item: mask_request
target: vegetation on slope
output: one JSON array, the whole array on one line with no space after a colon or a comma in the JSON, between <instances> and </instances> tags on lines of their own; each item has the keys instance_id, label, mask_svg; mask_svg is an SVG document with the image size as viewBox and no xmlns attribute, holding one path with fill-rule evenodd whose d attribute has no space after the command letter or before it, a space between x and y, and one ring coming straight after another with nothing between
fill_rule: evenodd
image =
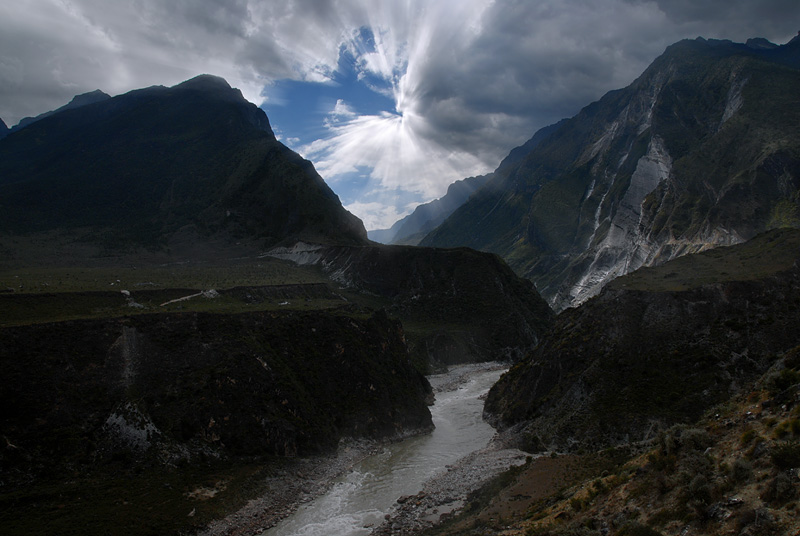
<instances>
[{"instance_id":1,"label":"vegetation on slope","mask_svg":"<svg viewBox=\"0 0 800 536\"><path fill-rule=\"evenodd\" d=\"M314 253L327 273L344 287L357 291L363 295L377 297L372 305L384 307L392 315L402 319L408 335L410 352L417 363L434 367L457 363L496 360L517 360L536 344L539 338L550 326L555 315L529 282L517 277L499 257L465 248L441 249L404 246L323 247Z\"/></svg>"},{"instance_id":2,"label":"vegetation on slope","mask_svg":"<svg viewBox=\"0 0 800 536\"><path fill-rule=\"evenodd\" d=\"M504 438L532 451L550 450L549 454L508 472L472 496L463 512L424 534L436 535L501 534L512 536L657 536L742 534L747 536L796 534L799 530L800 475L800 337L796 330L800 305L800 231L785 229L768 232L746 243L688 256L622 277L580 308L562 313L539 347L494 386L485 407L508 426Z\"/></svg>"}]
</instances>

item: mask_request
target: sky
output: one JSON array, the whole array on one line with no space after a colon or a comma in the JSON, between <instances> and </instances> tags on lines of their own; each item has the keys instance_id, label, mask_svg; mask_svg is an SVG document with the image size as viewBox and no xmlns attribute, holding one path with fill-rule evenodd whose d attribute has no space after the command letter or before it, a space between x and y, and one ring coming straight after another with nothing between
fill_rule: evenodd
<instances>
[{"instance_id":1,"label":"sky","mask_svg":"<svg viewBox=\"0 0 800 536\"><path fill-rule=\"evenodd\" d=\"M800 1L791 0L16 0L0 3L0 116L10 128L25 116L33 116L66 104L74 95L98 89L113 95L152 85L171 86L204 72L221 76L266 112L280 140L312 162L346 207L363 220L367 229L386 228L419 204L442 196L452 181L493 171L510 150L528 140L536 130L576 113L608 91L629 85L668 45L685 38L706 37L744 42L751 37L763 37L782 45L800 31Z\"/></svg>"}]
</instances>

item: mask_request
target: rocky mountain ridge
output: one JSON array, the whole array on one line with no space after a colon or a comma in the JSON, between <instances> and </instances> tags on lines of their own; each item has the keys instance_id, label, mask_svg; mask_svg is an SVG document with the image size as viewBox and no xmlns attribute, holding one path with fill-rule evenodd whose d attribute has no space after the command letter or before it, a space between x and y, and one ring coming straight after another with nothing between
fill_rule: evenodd
<instances>
[{"instance_id":1,"label":"rocky mountain ridge","mask_svg":"<svg viewBox=\"0 0 800 536\"><path fill-rule=\"evenodd\" d=\"M369 231L369 237L373 240L385 244L418 245L422 239L439 225L470 198L472 194L479 190L494 178L494 174L466 178L449 185L447 193L443 197L416 207L413 213L398 221L389 229ZM531 139L521 146L514 148L501 162L495 173L507 169L520 161L528 154L544 139L558 128L566 119L538 130Z\"/></svg>"},{"instance_id":2,"label":"rocky mountain ridge","mask_svg":"<svg viewBox=\"0 0 800 536\"><path fill-rule=\"evenodd\" d=\"M91 104L104 101L111 98L108 94L98 89L93 91L77 95L67 104L51 111L45 112L34 117L26 117L20 120L18 124L10 128L9 133L15 132L32 124L37 121L66 110L79 108Z\"/></svg>"},{"instance_id":3,"label":"rocky mountain ridge","mask_svg":"<svg viewBox=\"0 0 800 536\"><path fill-rule=\"evenodd\" d=\"M466 246L501 254L518 273L533 280L540 292L556 310L577 305L595 294L612 279L643 266L656 265L685 254L744 241L775 225L797 225L800 179L800 135L797 130L800 111L790 97L800 86L800 73L795 66L800 55L800 39L783 46L767 46L759 40L748 45L699 38L673 44L629 87L611 92L559 126L516 163L497 170L487 185L423 240L420 245L447 247Z\"/></svg>"}]
</instances>

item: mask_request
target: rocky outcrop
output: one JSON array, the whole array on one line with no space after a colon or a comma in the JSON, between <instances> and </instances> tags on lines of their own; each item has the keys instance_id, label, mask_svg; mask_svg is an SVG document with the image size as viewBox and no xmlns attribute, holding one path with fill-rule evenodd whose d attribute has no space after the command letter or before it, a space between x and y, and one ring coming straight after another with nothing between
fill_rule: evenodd
<instances>
[{"instance_id":1,"label":"rocky outcrop","mask_svg":"<svg viewBox=\"0 0 800 536\"><path fill-rule=\"evenodd\" d=\"M499 257L465 248L449 249L422 248L406 246L328 247L299 243L291 247L274 248L269 255L302 264L320 265L329 277L344 287L376 296L389 313L403 321L408 336L410 353L418 362L436 365L495 360L517 360L537 344L539 337L550 327L554 314L529 281L517 277Z\"/></svg>"},{"instance_id":2,"label":"rocky outcrop","mask_svg":"<svg viewBox=\"0 0 800 536\"><path fill-rule=\"evenodd\" d=\"M517 273L534 281L538 290L556 311L578 305L599 292L610 280L644 266L655 266L682 255L742 242L772 227L800 224L800 143L795 126L800 120L800 107L785 98L800 89L800 73L789 58L800 58L800 51L794 42L778 47L752 46L700 38L671 45L631 86L608 94L556 128L523 157L496 170L488 184L420 243L427 246L467 246L502 255Z\"/></svg>"},{"instance_id":3,"label":"rocky outcrop","mask_svg":"<svg viewBox=\"0 0 800 536\"><path fill-rule=\"evenodd\" d=\"M333 450L342 437L391 439L432 429L427 403L433 401L430 385L410 363L401 325L379 312L369 318L320 313L258 313L228 315L195 313L147 315L118 319L71 321L0 329L0 401L5 409L0 424L4 438L16 447L0 453L3 475L23 478L96 464L136 461L136 466L172 466L206 459L305 455Z\"/></svg>"},{"instance_id":4,"label":"rocky outcrop","mask_svg":"<svg viewBox=\"0 0 800 536\"><path fill-rule=\"evenodd\" d=\"M525 360L511 369L492 389L486 403L486 413L504 428L515 427L527 449L571 450L582 448L597 449L652 438L658 430L674 424L695 422L709 408L728 399L767 370L781 354L800 344L800 336L794 327L800 322L800 231L774 231L745 244L685 258L654 269L621 278L579 308L562 312L551 331Z\"/></svg>"}]
</instances>

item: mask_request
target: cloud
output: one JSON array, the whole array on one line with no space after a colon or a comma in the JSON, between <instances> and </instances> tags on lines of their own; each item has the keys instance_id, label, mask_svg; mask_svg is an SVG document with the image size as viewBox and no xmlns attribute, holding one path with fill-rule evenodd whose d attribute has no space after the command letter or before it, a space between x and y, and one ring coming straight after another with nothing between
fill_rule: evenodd
<instances>
[{"instance_id":1,"label":"cloud","mask_svg":"<svg viewBox=\"0 0 800 536\"><path fill-rule=\"evenodd\" d=\"M344 119L349 119L353 118L357 115L355 111L347 104L341 99L337 99L333 110L332 110L329 115L332 121L338 121Z\"/></svg>"}]
</instances>

